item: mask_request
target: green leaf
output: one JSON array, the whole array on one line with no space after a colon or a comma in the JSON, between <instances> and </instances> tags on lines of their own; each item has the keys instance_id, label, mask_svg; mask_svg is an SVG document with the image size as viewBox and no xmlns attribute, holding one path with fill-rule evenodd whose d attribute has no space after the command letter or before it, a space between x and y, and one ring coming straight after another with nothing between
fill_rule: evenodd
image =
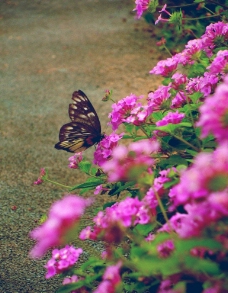
<instances>
[{"instance_id":1,"label":"green leaf","mask_svg":"<svg viewBox=\"0 0 228 293\"><path fill-rule=\"evenodd\" d=\"M165 115L161 113L163 112L158 111L160 112L155 112L151 114L152 119L156 121L162 120L162 119L164 116Z\"/></svg>"},{"instance_id":2,"label":"green leaf","mask_svg":"<svg viewBox=\"0 0 228 293\"><path fill-rule=\"evenodd\" d=\"M177 128L184 127L192 127L192 124L188 122L180 122L182 123L175 124L171 124L171 123L164 126L155 127L156 130L159 130L170 133L170 134L174 133L174 132Z\"/></svg>"},{"instance_id":3,"label":"green leaf","mask_svg":"<svg viewBox=\"0 0 228 293\"><path fill-rule=\"evenodd\" d=\"M121 191L125 190L130 187L135 185L135 182L133 181L129 181L131 182L121 183L121 185L118 184L118 187L116 184L115 187L107 194L114 196L112 195L116 195L120 193Z\"/></svg>"},{"instance_id":4,"label":"green leaf","mask_svg":"<svg viewBox=\"0 0 228 293\"><path fill-rule=\"evenodd\" d=\"M99 185L103 184L105 181L99 178L88 178L84 183L73 186L70 190L71 191L75 190L76 189L82 189L86 188L93 189L93 188L98 186Z\"/></svg>"},{"instance_id":5,"label":"green leaf","mask_svg":"<svg viewBox=\"0 0 228 293\"><path fill-rule=\"evenodd\" d=\"M188 256L186 256L184 260L185 266L190 270L195 272L193 273L201 272L211 275L219 275L221 272L219 268L219 264L216 263L209 260L204 259L196 257Z\"/></svg>"},{"instance_id":6,"label":"green leaf","mask_svg":"<svg viewBox=\"0 0 228 293\"><path fill-rule=\"evenodd\" d=\"M202 76L206 70L206 67L201 64L195 63L196 64L192 64L190 68L189 66L188 78L192 78L200 76Z\"/></svg>"},{"instance_id":7,"label":"green leaf","mask_svg":"<svg viewBox=\"0 0 228 293\"><path fill-rule=\"evenodd\" d=\"M163 160L159 163L159 166L165 167L167 168L171 166L181 165L185 165L188 166L188 164L187 160L178 155L173 155L171 156L170 157L170 158Z\"/></svg>"},{"instance_id":8,"label":"green leaf","mask_svg":"<svg viewBox=\"0 0 228 293\"><path fill-rule=\"evenodd\" d=\"M194 157L199 153L191 149L186 149L186 153L188 153Z\"/></svg>"},{"instance_id":9,"label":"green leaf","mask_svg":"<svg viewBox=\"0 0 228 293\"><path fill-rule=\"evenodd\" d=\"M131 135L123 135L122 139L132 139L135 138Z\"/></svg>"},{"instance_id":10,"label":"green leaf","mask_svg":"<svg viewBox=\"0 0 228 293\"><path fill-rule=\"evenodd\" d=\"M137 234L135 235L139 235L146 236L153 230L155 225L157 225L155 222L153 226L150 222L150 224L143 225L139 224L138 225L134 227L133 232Z\"/></svg>"},{"instance_id":11,"label":"green leaf","mask_svg":"<svg viewBox=\"0 0 228 293\"><path fill-rule=\"evenodd\" d=\"M135 126L132 124L128 123L124 123L124 124L126 131L127 132L131 134L134 134L135 132Z\"/></svg>"},{"instance_id":12,"label":"green leaf","mask_svg":"<svg viewBox=\"0 0 228 293\"><path fill-rule=\"evenodd\" d=\"M201 92L196 92L188 96L192 101L193 103L197 103L199 100L203 95Z\"/></svg>"},{"instance_id":13,"label":"green leaf","mask_svg":"<svg viewBox=\"0 0 228 293\"><path fill-rule=\"evenodd\" d=\"M84 160L82 160L78 165L80 170L85 173L88 174L89 174L90 170L92 166L92 163L88 161Z\"/></svg>"}]
</instances>

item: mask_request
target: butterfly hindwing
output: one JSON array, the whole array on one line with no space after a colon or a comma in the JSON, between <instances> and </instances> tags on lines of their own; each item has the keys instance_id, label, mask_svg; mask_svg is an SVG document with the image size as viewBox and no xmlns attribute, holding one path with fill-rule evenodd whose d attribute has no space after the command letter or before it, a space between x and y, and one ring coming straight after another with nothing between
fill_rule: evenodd
<instances>
[{"instance_id":1,"label":"butterfly hindwing","mask_svg":"<svg viewBox=\"0 0 228 293\"><path fill-rule=\"evenodd\" d=\"M83 92L79 90L74 92L72 96L73 103L69 105L69 116L72 122L66 124L61 127L59 134L59 142L55 146L56 149L62 149L69 152L80 152L88 148L94 144L99 142L102 138L100 122L96 112L88 98Z\"/></svg>"}]
</instances>

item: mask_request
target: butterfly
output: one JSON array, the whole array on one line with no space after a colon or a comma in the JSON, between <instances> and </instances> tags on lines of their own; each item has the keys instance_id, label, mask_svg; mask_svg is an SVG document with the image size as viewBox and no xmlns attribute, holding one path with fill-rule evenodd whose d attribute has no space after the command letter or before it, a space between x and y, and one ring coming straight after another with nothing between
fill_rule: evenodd
<instances>
[{"instance_id":1,"label":"butterfly","mask_svg":"<svg viewBox=\"0 0 228 293\"><path fill-rule=\"evenodd\" d=\"M80 90L73 92L72 97L73 103L69 105L69 116L72 122L66 124L61 127L59 134L59 142L55 146L56 149L60 149L69 152L77 153L85 150L95 144L99 142L104 138L104 134L101 133L101 127L99 119L97 114L94 108L88 98L83 91Z\"/></svg>"}]
</instances>

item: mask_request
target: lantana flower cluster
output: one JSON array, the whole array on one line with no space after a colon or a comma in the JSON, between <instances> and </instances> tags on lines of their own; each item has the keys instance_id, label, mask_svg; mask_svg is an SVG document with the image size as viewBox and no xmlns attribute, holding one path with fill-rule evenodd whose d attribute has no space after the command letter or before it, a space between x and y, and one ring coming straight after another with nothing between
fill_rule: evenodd
<instances>
[{"instance_id":1,"label":"lantana flower cluster","mask_svg":"<svg viewBox=\"0 0 228 293\"><path fill-rule=\"evenodd\" d=\"M114 265L107 267L103 275L102 280L98 287L94 292L95 293L109 292L112 293L116 292L116 287L121 283L121 279L122 280L119 272L122 264L123 263L119 262L115 265Z\"/></svg>"},{"instance_id":2,"label":"lantana flower cluster","mask_svg":"<svg viewBox=\"0 0 228 293\"><path fill-rule=\"evenodd\" d=\"M57 274L59 274L67 270L73 266L78 260L83 250L80 248L77 249L72 246L66 245L64 248L60 249L56 249L52 250L52 258L46 263L45 267L47 270L46 279L50 278Z\"/></svg>"},{"instance_id":3,"label":"lantana flower cluster","mask_svg":"<svg viewBox=\"0 0 228 293\"><path fill-rule=\"evenodd\" d=\"M33 248L30 253L33 258L37 258L41 257L46 253L48 249L58 246L67 242L68 240L67 235L71 229L74 229L83 214L84 214L85 208L92 204L92 199L84 199L81 197L74 195L67 195L62 199L55 202L51 207L48 215L48 219L40 226L32 231L30 234L31 238L37 241L36 245Z\"/></svg>"},{"instance_id":4,"label":"lantana flower cluster","mask_svg":"<svg viewBox=\"0 0 228 293\"><path fill-rule=\"evenodd\" d=\"M132 95L126 97L118 102L113 104L112 107L112 111L109 115L110 120L110 124L112 125L113 130L116 130L120 124L125 122L127 123L131 123L135 125L139 125L146 121L147 113L147 108L142 105L143 104L137 101L143 98L143 96L139 97L133 94L130 94Z\"/></svg>"},{"instance_id":5,"label":"lantana flower cluster","mask_svg":"<svg viewBox=\"0 0 228 293\"><path fill-rule=\"evenodd\" d=\"M131 143L128 147L123 145L118 146L113 150L111 159L105 162L102 166L103 170L108 174L108 180L111 182L117 181L119 180L124 181L128 180L133 179L137 176L139 169L142 171L147 169L153 165L154 161L150 154L157 152L159 148L159 144L157 141L143 140L137 142Z\"/></svg>"},{"instance_id":6,"label":"lantana flower cluster","mask_svg":"<svg viewBox=\"0 0 228 293\"><path fill-rule=\"evenodd\" d=\"M125 228L137 226L135 225L140 224L145 224L149 223L151 219L155 216L155 210L150 208L145 202L141 201L137 198L133 198L127 197L126 199L109 207L104 211L100 211L94 219L95 226L93 228L89 226L82 230L79 236L81 240L90 239L90 240L101 239L105 240L108 242L119 242L124 235ZM113 229L117 231L113 234Z\"/></svg>"},{"instance_id":7,"label":"lantana flower cluster","mask_svg":"<svg viewBox=\"0 0 228 293\"><path fill-rule=\"evenodd\" d=\"M118 145L118 141L123 137L123 133L119 135L115 133L113 133L109 135L105 135L104 139L100 142L96 149L94 153L94 164L98 164L96 165L101 166L112 156L112 152L114 148Z\"/></svg>"}]
</instances>

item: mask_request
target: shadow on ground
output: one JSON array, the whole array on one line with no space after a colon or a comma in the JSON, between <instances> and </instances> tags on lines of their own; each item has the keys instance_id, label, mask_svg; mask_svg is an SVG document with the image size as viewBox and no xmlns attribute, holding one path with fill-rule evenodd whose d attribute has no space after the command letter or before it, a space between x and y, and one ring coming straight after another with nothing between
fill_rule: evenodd
<instances>
[{"instance_id":1,"label":"shadow on ground","mask_svg":"<svg viewBox=\"0 0 228 293\"><path fill-rule=\"evenodd\" d=\"M118 100L132 93L140 95L156 88L154 77L147 73L155 65L158 54L150 34L142 29L145 25L144 20L136 21L132 12L134 1L111 0L38 0L30 1L20 0L4 1L0 2L1 48L1 101L0 106L1 164L0 195L1 213L0 252L1 256L0 269L1 278L0 291L6 293L27 292L31 293L54 292L59 284L58 278L46 280L43 266L48 258L37 261L31 260L27 255L33 244L28 235L30 230L37 226L41 216L46 213L52 202L62 197L64 189L48 184L37 186L32 184L37 178L41 167L47 168L53 179L70 186L83 180L78 171L67 168L69 153L55 150L53 146L58 140L58 132L61 125L69 121L67 111L72 91L80 89L86 92L97 110L104 130L111 132L106 125L108 120L107 116L111 108L111 104L101 102L105 89L113 89L114 99ZM94 148L85 152L91 159ZM104 200L100 198L100 205Z\"/></svg>"}]
</instances>

